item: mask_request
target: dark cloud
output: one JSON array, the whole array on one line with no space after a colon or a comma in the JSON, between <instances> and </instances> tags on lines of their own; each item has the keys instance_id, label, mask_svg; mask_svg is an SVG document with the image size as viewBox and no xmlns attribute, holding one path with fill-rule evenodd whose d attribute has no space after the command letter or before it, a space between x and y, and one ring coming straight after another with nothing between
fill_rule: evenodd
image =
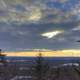
<instances>
[{"instance_id":1,"label":"dark cloud","mask_svg":"<svg viewBox=\"0 0 80 80\"><path fill-rule=\"evenodd\" d=\"M79 37L80 31L80 26L79 28L80 19L79 21L80 15L80 1L78 0L43 0L24 0L0 0L0 48L2 48L4 50L16 50L34 48L40 48L57 49L66 49L75 48L79 48L79 44L76 43L76 40L80 39L80 35ZM51 38L50 39L43 36L41 34L54 31L54 33L57 29L57 31L61 31L63 30L64 32L55 36Z\"/></svg>"}]
</instances>

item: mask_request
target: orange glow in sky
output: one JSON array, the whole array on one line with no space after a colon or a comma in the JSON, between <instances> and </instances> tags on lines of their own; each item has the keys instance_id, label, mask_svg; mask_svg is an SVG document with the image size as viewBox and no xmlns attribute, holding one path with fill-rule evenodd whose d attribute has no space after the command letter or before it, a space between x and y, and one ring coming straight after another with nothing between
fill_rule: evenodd
<instances>
[{"instance_id":1,"label":"orange glow in sky","mask_svg":"<svg viewBox=\"0 0 80 80\"><path fill-rule=\"evenodd\" d=\"M58 50L56 51L43 51L45 52L41 51L40 53L43 53L42 54L42 56L49 57L80 57L80 50ZM32 52L28 51L30 52L5 52L2 54L6 54L8 56L16 56L14 57L19 56L28 57L28 56L32 57L30 56L34 57L38 55L39 53L38 51L30 51Z\"/></svg>"}]
</instances>

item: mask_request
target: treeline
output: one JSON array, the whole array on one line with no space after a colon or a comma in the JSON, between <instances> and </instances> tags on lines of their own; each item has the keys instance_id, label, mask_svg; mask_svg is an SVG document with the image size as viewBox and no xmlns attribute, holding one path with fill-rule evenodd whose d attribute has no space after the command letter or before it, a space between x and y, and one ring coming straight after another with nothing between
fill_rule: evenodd
<instances>
[{"instance_id":1,"label":"treeline","mask_svg":"<svg viewBox=\"0 0 80 80\"><path fill-rule=\"evenodd\" d=\"M7 61L6 61L2 63L0 63L0 80L80 80L80 66L79 64L80 62L77 61L78 65L76 64L74 66L74 63L68 65L66 64L62 66L55 66L53 65L51 66L48 60L43 57L41 53L40 52L37 56L37 58L33 61L34 63L30 65L25 64L23 65L24 64L15 63L13 64ZM64 63L58 63L62 65Z\"/></svg>"}]
</instances>

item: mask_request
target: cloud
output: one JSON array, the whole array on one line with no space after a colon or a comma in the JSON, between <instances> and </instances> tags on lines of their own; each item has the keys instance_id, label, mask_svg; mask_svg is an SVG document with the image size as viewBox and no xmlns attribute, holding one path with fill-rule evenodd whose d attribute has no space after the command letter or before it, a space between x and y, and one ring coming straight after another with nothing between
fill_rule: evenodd
<instances>
[{"instance_id":1,"label":"cloud","mask_svg":"<svg viewBox=\"0 0 80 80\"><path fill-rule=\"evenodd\" d=\"M76 31L80 30L80 26L76 26L78 27L75 27L71 30Z\"/></svg>"},{"instance_id":2,"label":"cloud","mask_svg":"<svg viewBox=\"0 0 80 80\"><path fill-rule=\"evenodd\" d=\"M44 38L45 37L49 39L53 38L58 35L64 32L62 31L57 30L55 31L48 32L41 34Z\"/></svg>"},{"instance_id":3,"label":"cloud","mask_svg":"<svg viewBox=\"0 0 80 80\"><path fill-rule=\"evenodd\" d=\"M1 5L0 10L4 11L3 12L4 15L5 13L5 16L3 15L4 16L0 15L1 19L0 17L0 22L5 22L5 18L6 20L6 22L10 22L23 23L27 23L25 22L29 23L27 22L33 22L34 20L34 22L38 21L41 17L42 13L41 15L41 9L40 11L41 8L38 3L35 2L33 3L32 4L33 0L27 1L29 0L25 1L27 0L12 0L14 1L8 0L3 0L5 1L1 0L0 3L0 7ZM28 3L31 4L33 5L28 5Z\"/></svg>"},{"instance_id":4,"label":"cloud","mask_svg":"<svg viewBox=\"0 0 80 80\"><path fill-rule=\"evenodd\" d=\"M68 48L79 47L79 45L75 43L76 39L74 38L80 39L79 37L80 31L79 25L80 21L79 22L80 8L80 0L0 0L0 37L0 47L3 46L5 48L10 48L10 47L14 49L14 48L18 49L20 48L24 49L29 48L48 48L55 49Z\"/></svg>"},{"instance_id":5,"label":"cloud","mask_svg":"<svg viewBox=\"0 0 80 80\"><path fill-rule=\"evenodd\" d=\"M5 16L2 16L1 14L0 18L1 16L0 21L1 21L5 22L5 18L6 20L6 22L11 22L9 23L14 22L18 24L29 23L44 23L42 24L47 23L56 23L67 22L72 21L74 20L74 16L78 15L74 13L76 12L75 11L77 10L77 6L79 9L79 5L78 1L79 2L78 0L76 1L77 3L76 2L73 6L72 3L72 2L64 0L53 0L55 1L51 0L50 1L48 0L43 1L41 0L34 0L36 1L30 0L11 0L13 1L9 0L1 0L0 3L0 7L1 5L0 9L4 11L3 14L5 13ZM50 6L52 4L56 6L54 6L52 8L47 5L47 2ZM58 4L62 4L60 5L57 7ZM59 8L61 7L63 6L63 8ZM56 5L55 4L56 1ZM78 2L78 6L77 5ZM53 17L50 17L51 16Z\"/></svg>"},{"instance_id":6,"label":"cloud","mask_svg":"<svg viewBox=\"0 0 80 80\"><path fill-rule=\"evenodd\" d=\"M40 9L38 8L34 8L31 12L28 18L29 21L39 21L42 17L42 13Z\"/></svg>"}]
</instances>

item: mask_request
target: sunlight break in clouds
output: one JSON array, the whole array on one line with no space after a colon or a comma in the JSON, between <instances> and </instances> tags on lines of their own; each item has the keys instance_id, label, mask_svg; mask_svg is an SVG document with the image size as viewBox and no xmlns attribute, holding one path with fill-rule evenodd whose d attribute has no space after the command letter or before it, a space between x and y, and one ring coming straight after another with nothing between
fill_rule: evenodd
<instances>
[{"instance_id":1,"label":"sunlight break in clouds","mask_svg":"<svg viewBox=\"0 0 80 80\"><path fill-rule=\"evenodd\" d=\"M43 37L48 37L46 38L50 39L61 33L63 33L63 31L55 30L57 31L48 32L41 34Z\"/></svg>"},{"instance_id":2,"label":"sunlight break in clouds","mask_svg":"<svg viewBox=\"0 0 80 80\"><path fill-rule=\"evenodd\" d=\"M42 14L39 8L35 8L37 9L33 9L30 14L28 20L31 21L39 21L41 19L42 15Z\"/></svg>"}]
</instances>

